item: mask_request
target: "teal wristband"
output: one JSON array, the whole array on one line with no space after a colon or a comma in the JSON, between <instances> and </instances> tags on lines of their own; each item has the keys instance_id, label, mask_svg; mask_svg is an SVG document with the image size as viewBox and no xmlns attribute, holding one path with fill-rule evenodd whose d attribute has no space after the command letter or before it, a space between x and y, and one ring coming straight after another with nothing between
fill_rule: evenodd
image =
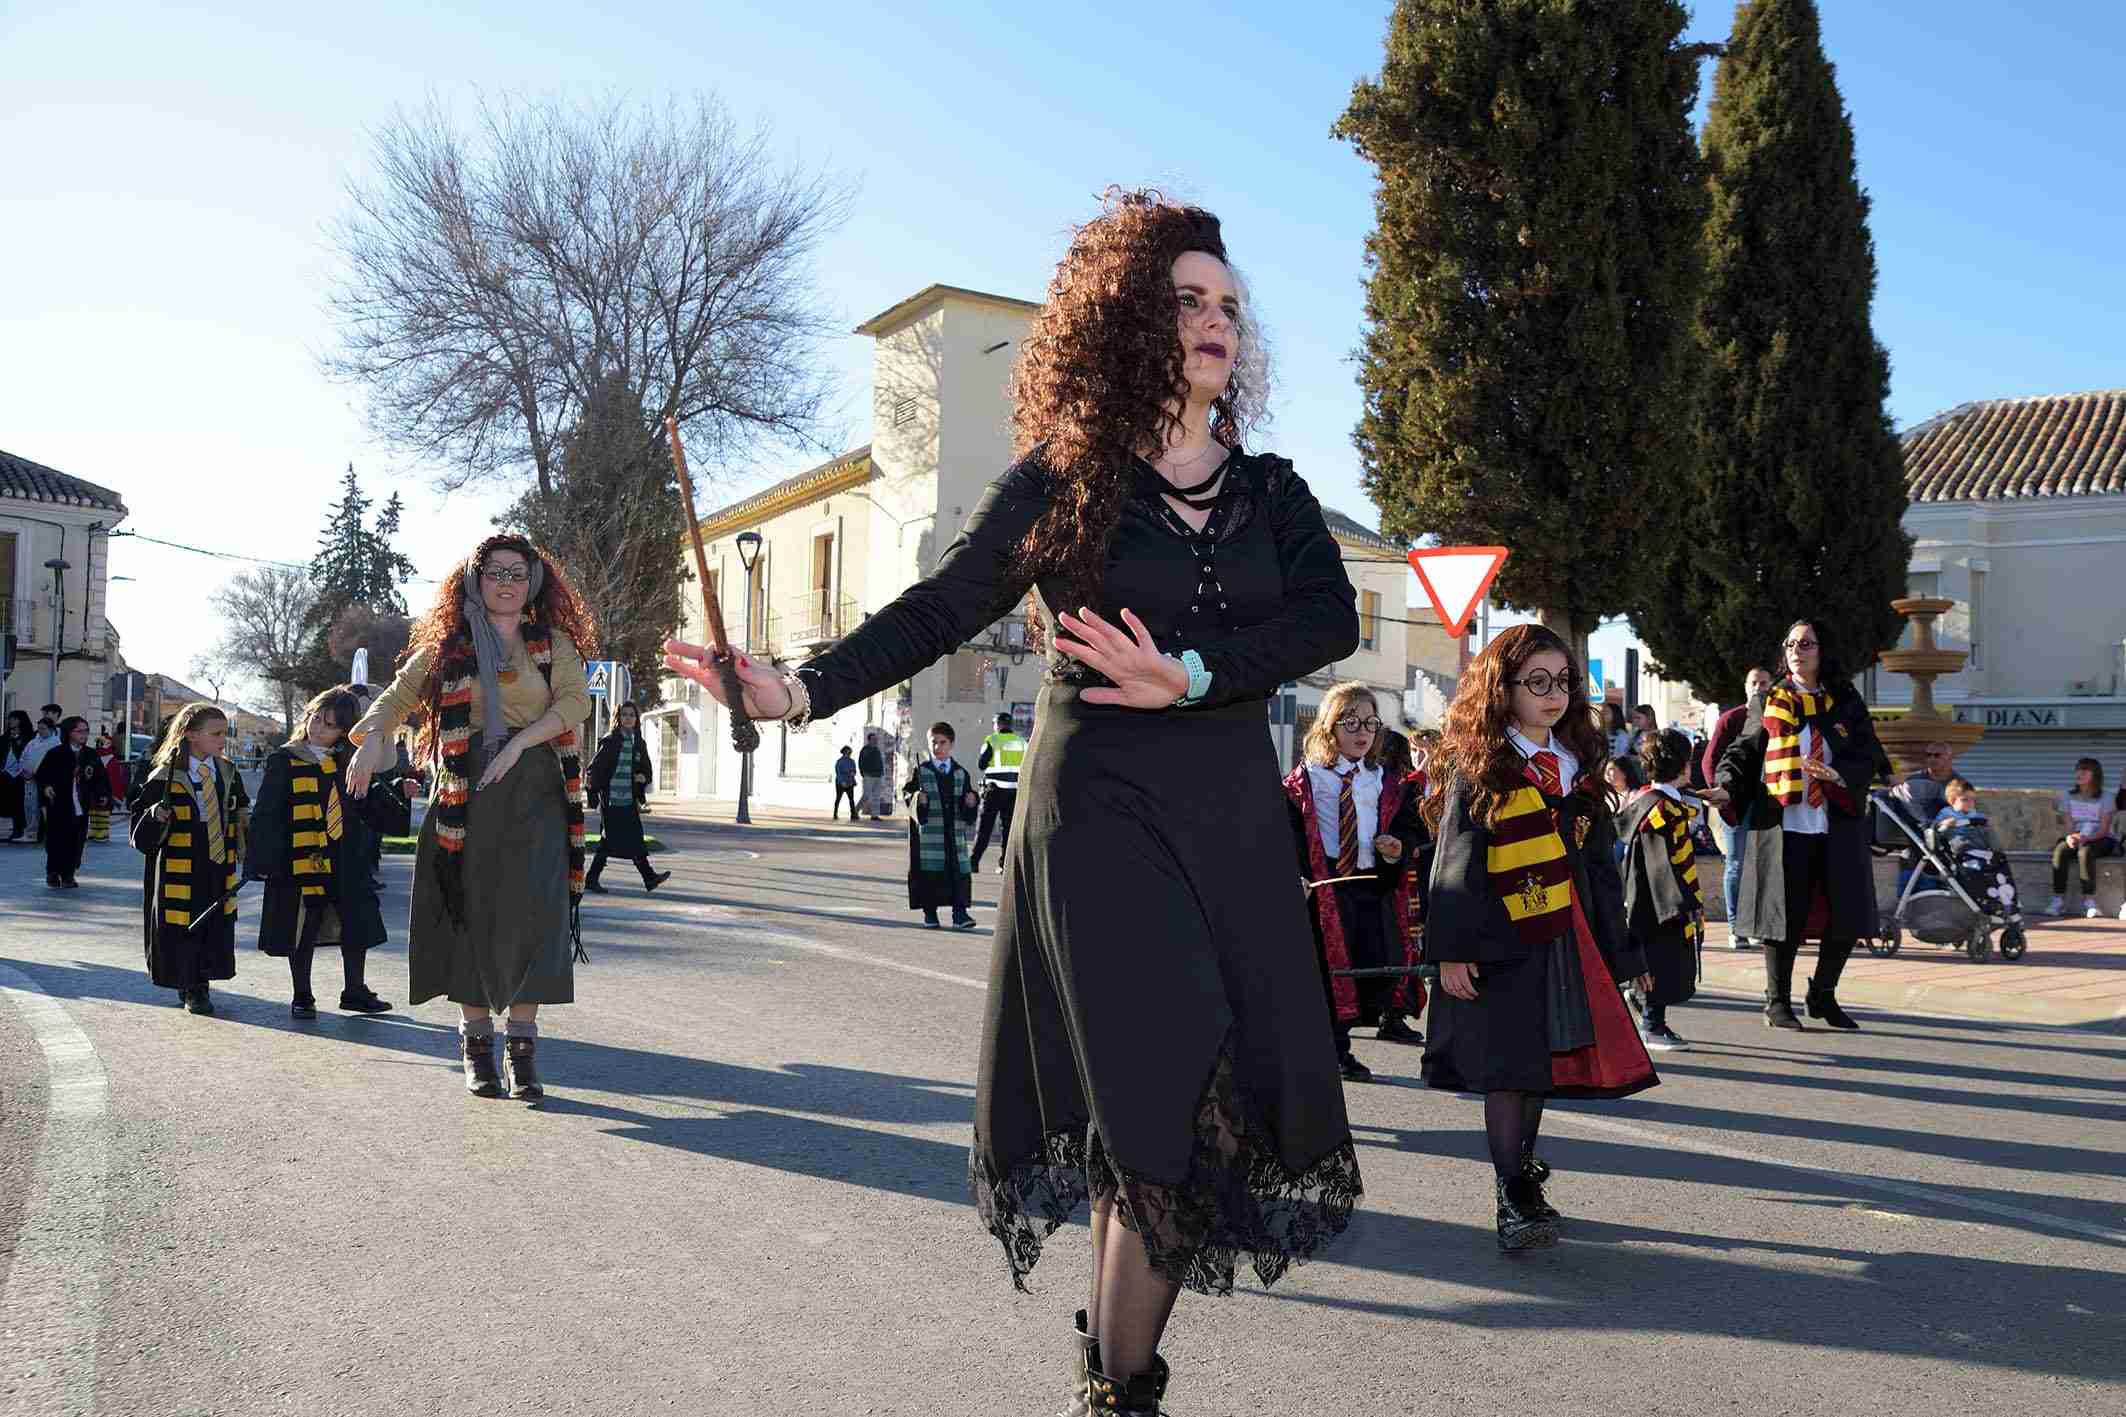
<instances>
[{"instance_id":1,"label":"teal wristband","mask_svg":"<svg viewBox=\"0 0 2126 1417\"><path fill-rule=\"evenodd\" d=\"M1175 702L1175 706L1188 706L1201 700L1208 692L1212 679L1212 674L1204 665L1200 653L1194 650L1186 650L1178 657L1188 674L1188 684L1185 694Z\"/></svg>"}]
</instances>

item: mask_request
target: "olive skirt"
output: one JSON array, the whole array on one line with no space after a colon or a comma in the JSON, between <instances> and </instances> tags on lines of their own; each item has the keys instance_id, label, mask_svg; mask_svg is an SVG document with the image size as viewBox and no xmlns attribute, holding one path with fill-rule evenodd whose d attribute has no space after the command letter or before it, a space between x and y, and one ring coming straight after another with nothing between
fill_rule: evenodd
<instances>
[{"instance_id":1,"label":"olive skirt","mask_svg":"<svg viewBox=\"0 0 2126 1417\"><path fill-rule=\"evenodd\" d=\"M462 864L465 916L462 926L450 918L438 874L437 812L432 801L418 843L409 927L409 963L413 1004L443 996L458 1004L501 1011L512 1005L568 1003L574 998L566 802L558 757L549 745L530 748L505 777L470 796ZM483 769L484 755L475 747L469 774L475 783Z\"/></svg>"}]
</instances>

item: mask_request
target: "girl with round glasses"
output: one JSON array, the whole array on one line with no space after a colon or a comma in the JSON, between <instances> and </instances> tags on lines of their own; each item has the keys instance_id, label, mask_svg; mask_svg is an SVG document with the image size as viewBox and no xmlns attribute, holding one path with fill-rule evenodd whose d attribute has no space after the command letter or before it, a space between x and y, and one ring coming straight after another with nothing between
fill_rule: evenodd
<instances>
[{"instance_id":1,"label":"girl with round glasses","mask_svg":"<svg viewBox=\"0 0 2126 1417\"><path fill-rule=\"evenodd\" d=\"M1441 972L1432 1006L1422 1073L1431 1087L1484 1094L1486 1143L1495 1172L1496 1236L1502 1252L1555 1244L1559 1218L1542 1188L1552 1171L1534 1152L1548 1096L1617 1098L1654 1086L1659 1080L1617 987L1625 979L1650 988L1644 957L1626 927L1621 883L1612 852L1614 800L1604 784L1605 745L1565 643L1544 627L1520 624L1506 630L1471 661L1448 712L1422 814L1437 838L1428 903L1426 954Z\"/></svg>"}]
</instances>

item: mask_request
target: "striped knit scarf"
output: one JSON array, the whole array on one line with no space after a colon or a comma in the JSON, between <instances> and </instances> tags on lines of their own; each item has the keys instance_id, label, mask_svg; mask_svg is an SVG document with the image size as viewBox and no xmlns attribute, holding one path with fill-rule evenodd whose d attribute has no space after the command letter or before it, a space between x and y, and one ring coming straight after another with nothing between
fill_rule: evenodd
<instances>
[{"instance_id":1,"label":"striped knit scarf","mask_svg":"<svg viewBox=\"0 0 2126 1417\"><path fill-rule=\"evenodd\" d=\"M956 764L949 773L941 774L927 761L918 767L916 775L920 791L928 805L918 836L918 866L923 873L971 876L971 842L959 814L965 789L960 784L962 773ZM954 853L948 858L946 841L948 829L953 839Z\"/></svg>"},{"instance_id":2,"label":"striped knit scarf","mask_svg":"<svg viewBox=\"0 0 2126 1417\"><path fill-rule=\"evenodd\" d=\"M1496 809L1486 853L1486 866L1494 890L1523 941L1532 946L1544 945L1568 929L1571 888L1570 867L1555 819L1537 786L1525 785L1506 796Z\"/></svg>"},{"instance_id":3,"label":"striped knit scarf","mask_svg":"<svg viewBox=\"0 0 2126 1417\"><path fill-rule=\"evenodd\" d=\"M1702 901L1695 864L1695 847L1690 836L1690 824L1695 814L1690 807L1666 799L1652 807L1645 825L1663 836L1666 842L1671 864L1685 895L1683 918L1686 942L1696 945L1702 918Z\"/></svg>"},{"instance_id":4,"label":"striped knit scarf","mask_svg":"<svg viewBox=\"0 0 2126 1417\"><path fill-rule=\"evenodd\" d=\"M462 862L466 838L467 809L472 790L472 747L476 739L473 705L478 693L478 667L470 633L462 629L446 648L439 669L440 707L437 718L439 768L434 799L439 874L446 908L453 921L463 927L465 917ZM576 962L589 962L581 937L580 908L585 878L585 803L577 733L569 728L549 742L560 756L564 790L570 881L570 934ZM551 688L553 659L551 631L527 621L521 631L526 650Z\"/></svg>"},{"instance_id":5,"label":"striped knit scarf","mask_svg":"<svg viewBox=\"0 0 2126 1417\"><path fill-rule=\"evenodd\" d=\"M1825 712L1831 703L1828 691L1807 692L1783 682L1770 691L1762 714L1768 737L1763 763L1763 780L1771 800L1785 807L1804 802L1807 780L1802 764L1800 729L1803 723Z\"/></svg>"}]
</instances>

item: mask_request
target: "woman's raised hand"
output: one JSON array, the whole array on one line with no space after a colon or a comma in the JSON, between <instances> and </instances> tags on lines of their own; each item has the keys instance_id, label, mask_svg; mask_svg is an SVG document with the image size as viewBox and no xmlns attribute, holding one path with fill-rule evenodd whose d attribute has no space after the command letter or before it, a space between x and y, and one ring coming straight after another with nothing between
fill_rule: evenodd
<instances>
[{"instance_id":1,"label":"woman's raised hand","mask_svg":"<svg viewBox=\"0 0 2126 1417\"><path fill-rule=\"evenodd\" d=\"M1119 612L1125 628L1117 628L1089 608L1081 607L1075 615L1065 611L1057 616L1061 633L1054 640L1055 648L1105 675L1116 687L1087 689L1081 696L1086 702L1146 709L1170 707L1188 691L1188 670L1176 659L1159 652L1148 629L1129 609Z\"/></svg>"},{"instance_id":2,"label":"woman's raised hand","mask_svg":"<svg viewBox=\"0 0 2126 1417\"><path fill-rule=\"evenodd\" d=\"M373 731L357 748L348 763L345 775L345 788L348 795L359 798L365 795L376 772L382 767L386 753L393 741L391 735Z\"/></svg>"},{"instance_id":3,"label":"woman's raised hand","mask_svg":"<svg viewBox=\"0 0 2126 1417\"><path fill-rule=\"evenodd\" d=\"M789 690L778 672L755 663L745 656L734 651L744 700L743 708L746 716L758 721L775 721L786 717L793 706ZM666 669L703 687L715 701L729 708L720 673L714 662L714 652L710 647L668 639L664 646L663 663Z\"/></svg>"}]
</instances>

